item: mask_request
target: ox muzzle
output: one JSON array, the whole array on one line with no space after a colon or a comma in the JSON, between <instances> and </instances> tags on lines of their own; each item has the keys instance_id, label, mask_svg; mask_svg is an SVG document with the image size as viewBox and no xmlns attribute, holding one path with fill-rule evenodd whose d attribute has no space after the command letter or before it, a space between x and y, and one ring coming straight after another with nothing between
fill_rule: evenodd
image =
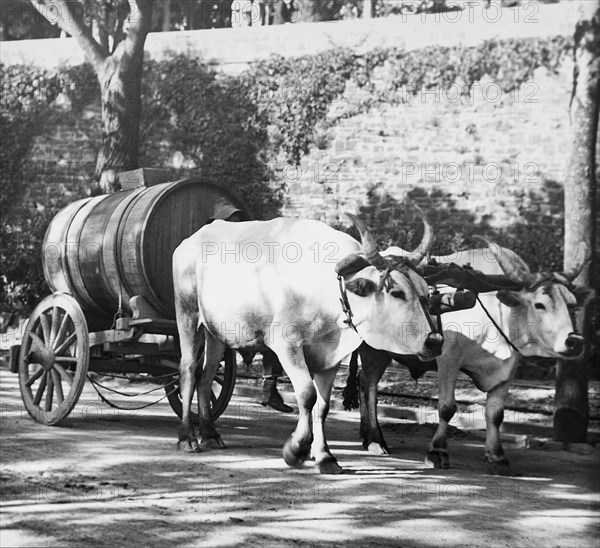
<instances>
[{"instance_id":1,"label":"ox muzzle","mask_svg":"<svg viewBox=\"0 0 600 548\"><path fill-rule=\"evenodd\" d=\"M580 335L576 333L572 332L568 336L565 342L566 351L561 353L564 357L568 357L573 358L580 356L583 352L584 348L584 338Z\"/></svg>"},{"instance_id":2,"label":"ox muzzle","mask_svg":"<svg viewBox=\"0 0 600 548\"><path fill-rule=\"evenodd\" d=\"M419 354L419 358L427 360L432 359L438 356L442 353L442 349L444 341L443 335L439 332L430 332L427 336L424 343L424 347L426 352L420 355Z\"/></svg>"}]
</instances>

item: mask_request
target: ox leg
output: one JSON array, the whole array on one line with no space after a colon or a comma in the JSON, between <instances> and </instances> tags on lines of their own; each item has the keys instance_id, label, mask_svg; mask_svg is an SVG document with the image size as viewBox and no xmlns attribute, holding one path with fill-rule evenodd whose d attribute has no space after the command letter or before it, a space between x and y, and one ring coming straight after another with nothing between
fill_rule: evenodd
<instances>
[{"instance_id":1,"label":"ox leg","mask_svg":"<svg viewBox=\"0 0 600 548\"><path fill-rule=\"evenodd\" d=\"M195 384L199 350L203 341L203 330L198 330L197 323L197 315L178 315L178 329L180 337L181 355L180 368L180 389L182 404L182 417L178 434L178 449L190 452L199 452L200 450L191 419L191 402Z\"/></svg>"},{"instance_id":2,"label":"ox leg","mask_svg":"<svg viewBox=\"0 0 600 548\"><path fill-rule=\"evenodd\" d=\"M283 446L283 458L288 466L299 467L309 456L313 439L312 428L312 411L317 400L317 392L307 367L301 347L291 347L283 341L280 345L272 344L270 349L274 350L293 385L299 409L299 419L295 430Z\"/></svg>"},{"instance_id":3,"label":"ox leg","mask_svg":"<svg viewBox=\"0 0 600 548\"><path fill-rule=\"evenodd\" d=\"M202 448L213 449L224 448L225 446L220 436L215 428L210 412L210 406L213 380L218 369L220 361L227 347L207 332L206 337L203 368L198 385L199 426Z\"/></svg>"},{"instance_id":4,"label":"ox leg","mask_svg":"<svg viewBox=\"0 0 600 548\"><path fill-rule=\"evenodd\" d=\"M360 353L362 364L359 380L360 392L360 411L361 415L360 428L360 434L363 440L363 447L374 454L381 455L390 454L389 449L385 441L378 422L377 411L377 391L378 383L391 361L387 353L367 347L361 349Z\"/></svg>"},{"instance_id":5,"label":"ox leg","mask_svg":"<svg viewBox=\"0 0 600 548\"><path fill-rule=\"evenodd\" d=\"M500 427L504 418L504 408L510 384L510 380L497 386L488 392L486 402L485 416L486 418L486 433L485 460L491 473L496 475L509 476L515 475L511 468L507 459L500 441Z\"/></svg>"},{"instance_id":6,"label":"ox leg","mask_svg":"<svg viewBox=\"0 0 600 548\"><path fill-rule=\"evenodd\" d=\"M324 430L325 421L329 411L330 394L338 368L336 367L331 369L314 374L314 382L317 392L317 405L314 411L314 440L312 446L312 454L321 474L340 474L342 470L337 461L333 456L330 451L325 437Z\"/></svg>"},{"instance_id":7,"label":"ox leg","mask_svg":"<svg viewBox=\"0 0 600 548\"><path fill-rule=\"evenodd\" d=\"M438 405L439 421L437 429L433 437L425 459L425 463L432 468L444 469L449 468L449 457L447 449L447 438L448 426L456 412L458 407L455 399L455 389L458 373L458 368L450 366L441 359L438 359L438 378L439 398Z\"/></svg>"}]
</instances>

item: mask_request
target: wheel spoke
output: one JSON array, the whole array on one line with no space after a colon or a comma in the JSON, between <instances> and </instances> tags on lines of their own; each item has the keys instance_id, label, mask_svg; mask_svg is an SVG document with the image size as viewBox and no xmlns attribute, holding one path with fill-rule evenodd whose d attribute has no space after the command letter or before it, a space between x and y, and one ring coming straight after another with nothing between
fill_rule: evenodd
<instances>
[{"instance_id":1,"label":"wheel spoke","mask_svg":"<svg viewBox=\"0 0 600 548\"><path fill-rule=\"evenodd\" d=\"M60 310L56 305L52 309L51 321L50 338L49 345L53 348L55 341L59 326L60 314Z\"/></svg>"},{"instance_id":2,"label":"wheel spoke","mask_svg":"<svg viewBox=\"0 0 600 548\"><path fill-rule=\"evenodd\" d=\"M27 387L31 387L34 382L43 374L45 370L40 366L40 369L33 374L27 381L25 384Z\"/></svg>"},{"instance_id":3,"label":"wheel spoke","mask_svg":"<svg viewBox=\"0 0 600 548\"><path fill-rule=\"evenodd\" d=\"M220 385L223 386L224 380L220 377L216 376L213 380L213 382L215 382Z\"/></svg>"},{"instance_id":4,"label":"wheel spoke","mask_svg":"<svg viewBox=\"0 0 600 548\"><path fill-rule=\"evenodd\" d=\"M53 350L64 341L64 337L69 326L69 319L70 319L69 315L65 313L64 315L54 343Z\"/></svg>"},{"instance_id":5,"label":"wheel spoke","mask_svg":"<svg viewBox=\"0 0 600 548\"><path fill-rule=\"evenodd\" d=\"M54 367L58 372L62 378L63 379L68 383L69 387L71 387L73 383L73 379L70 375L62 366L55 362Z\"/></svg>"},{"instance_id":6,"label":"wheel spoke","mask_svg":"<svg viewBox=\"0 0 600 548\"><path fill-rule=\"evenodd\" d=\"M52 374L47 374L47 386L45 404L45 411L49 413L52 409L52 405L54 390L54 382Z\"/></svg>"},{"instance_id":7,"label":"wheel spoke","mask_svg":"<svg viewBox=\"0 0 600 548\"><path fill-rule=\"evenodd\" d=\"M37 390L33 403L36 406L38 406L40 402L46 387L47 383L47 377L45 369L44 371L44 375L43 375Z\"/></svg>"},{"instance_id":8,"label":"wheel spoke","mask_svg":"<svg viewBox=\"0 0 600 548\"><path fill-rule=\"evenodd\" d=\"M89 342L89 332L85 316L78 302L70 295L58 292L44 298L35 308L30 317L23 337L19 359L19 381L23 402L28 413L38 422L48 425L59 424L71 413L81 394L87 377L90 351Z\"/></svg>"},{"instance_id":9,"label":"wheel spoke","mask_svg":"<svg viewBox=\"0 0 600 548\"><path fill-rule=\"evenodd\" d=\"M61 379L59 374L54 368L51 372L57 397L57 401L58 405L62 404L64 400L64 396L62 388Z\"/></svg>"},{"instance_id":10,"label":"wheel spoke","mask_svg":"<svg viewBox=\"0 0 600 548\"><path fill-rule=\"evenodd\" d=\"M37 335L40 339L44 339L43 329L41 321L40 322L39 317L36 323L35 328L34 330L33 328L30 335L33 334Z\"/></svg>"},{"instance_id":11,"label":"wheel spoke","mask_svg":"<svg viewBox=\"0 0 600 548\"><path fill-rule=\"evenodd\" d=\"M217 398L213 391L212 393L211 391L211 403L214 409L215 405L216 407L217 402Z\"/></svg>"},{"instance_id":12,"label":"wheel spoke","mask_svg":"<svg viewBox=\"0 0 600 548\"><path fill-rule=\"evenodd\" d=\"M60 355L64 352L75 343L77 339L77 334L75 333L71 333L67 338L57 349L56 347L55 353L56 355Z\"/></svg>"},{"instance_id":13,"label":"wheel spoke","mask_svg":"<svg viewBox=\"0 0 600 548\"><path fill-rule=\"evenodd\" d=\"M46 314L42 313L40 316L40 322L42 326L43 336L43 340L46 345L50 345L50 323L48 318Z\"/></svg>"}]
</instances>

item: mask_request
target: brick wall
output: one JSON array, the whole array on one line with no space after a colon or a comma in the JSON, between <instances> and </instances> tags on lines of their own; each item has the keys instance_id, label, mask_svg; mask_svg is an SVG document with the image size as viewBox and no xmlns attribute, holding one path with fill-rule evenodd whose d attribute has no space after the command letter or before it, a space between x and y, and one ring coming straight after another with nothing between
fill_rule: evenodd
<instances>
[{"instance_id":1,"label":"brick wall","mask_svg":"<svg viewBox=\"0 0 600 548\"><path fill-rule=\"evenodd\" d=\"M476 45L487 39L537 37L571 34L577 15L576 4L584 0L572 1L549 5L539 5L533 0L515 8L501 8L496 2L490 10L484 10L485 0L471 0L464 11L439 14L404 15L364 20L255 27L152 33L148 35L145 45L146 58L161 60L175 53L199 57L229 73L237 73L254 60L268 58L272 53L289 57L318 53L335 47L350 48L359 53L377 48L396 47L407 50L424 48L433 45L450 46L459 44ZM84 60L83 52L71 38L4 42L0 54L2 62L6 64L24 63L49 68L81 64Z\"/></svg>"},{"instance_id":2,"label":"brick wall","mask_svg":"<svg viewBox=\"0 0 600 548\"><path fill-rule=\"evenodd\" d=\"M343 211L355 210L367 203L369 190L383 189L400 202L410 189L421 188L429 206L462 209L499 227L516 219L523 208L538 208L541 214L562 217L562 212L552 208L547 199L547 181L563 182L567 148L568 111L572 66L566 61L556 76L539 69L534 78L515 93L502 94L493 81L479 82L469 97L458 98L454 88L404 96L400 105L379 105L366 114L349 115L360 96L359 91L349 84L342 98L332 104L328 117L332 127L315 132L313 147L297 169L278 162L275 175L288 184L287 200L281 212L287 216L305 216L332 222L343 220ZM565 10L565 5L541 6L535 23L528 22L523 11L518 22L511 25L468 25L469 33L463 24L417 19L412 27L401 27L406 33L392 32L394 19L256 29L227 29L179 34L174 44L165 33L149 37L149 48L155 58L167 55L171 49L210 56L222 33L236 38L214 62L222 62L224 67L246 62L238 57L250 33L288 33L287 54L323 49L346 38L364 48L368 38L371 45L391 45L394 40L409 47L448 40L444 28L458 43L474 43L492 36L567 34L574 10ZM64 116L35 141L25 176L39 181L30 199L48 205L63 189L74 193L89 185L99 141L99 105L92 105L77 115L65 109ZM178 154L167 142L145 142L156 167L173 167ZM28 44L24 44L19 55L13 43L10 52L2 51L3 61L27 58ZM273 48L253 48L250 56L260 57ZM505 11L502 15L514 21L519 13ZM385 70L380 71L380 85L385 86ZM385 31L377 38L373 25ZM312 41L320 46L303 47Z\"/></svg>"},{"instance_id":3,"label":"brick wall","mask_svg":"<svg viewBox=\"0 0 600 548\"><path fill-rule=\"evenodd\" d=\"M68 109L64 109L58 119L52 122L44 133L36 136L23 173L24 180L32 183L28 199L42 206L52 205L54 201L62 197L66 199L79 197L84 193L90 191L90 182L93 177L96 158L101 136L100 119L100 104L93 104L76 113Z\"/></svg>"},{"instance_id":4,"label":"brick wall","mask_svg":"<svg viewBox=\"0 0 600 548\"><path fill-rule=\"evenodd\" d=\"M547 181L563 182L567 156L568 108L571 88L572 66L568 61L562 66L558 75L551 75L541 68L532 80L514 92L503 94L495 83L488 80L479 82L468 97L457 97L457 88L433 90L406 96L403 104L377 107L365 114L341 119L320 141L303 160L299 170L281 169L281 175L289 184L289 201L284 210L285 215L314 217L330 222L340 221L344 211L355 210L367 203L369 190L379 186L400 201L416 186L435 196L439 207L452 206L470 211L480 220L485 217L492 225L502 226L518 217L520 208L539 207L542 214L563 215L546 203ZM340 115L356 99L355 90L347 89L343 99L333 104L329 114L330 120Z\"/></svg>"}]
</instances>

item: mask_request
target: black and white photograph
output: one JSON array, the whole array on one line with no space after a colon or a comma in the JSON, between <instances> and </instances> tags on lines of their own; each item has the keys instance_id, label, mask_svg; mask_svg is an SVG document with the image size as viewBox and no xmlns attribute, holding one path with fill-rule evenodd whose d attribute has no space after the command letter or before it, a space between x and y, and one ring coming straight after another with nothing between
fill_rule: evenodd
<instances>
[{"instance_id":1,"label":"black and white photograph","mask_svg":"<svg viewBox=\"0 0 600 548\"><path fill-rule=\"evenodd\" d=\"M200 547L597 548L600 536L600 294L598 181L600 177L600 0L0 0L0 547Z\"/></svg>"}]
</instances>

